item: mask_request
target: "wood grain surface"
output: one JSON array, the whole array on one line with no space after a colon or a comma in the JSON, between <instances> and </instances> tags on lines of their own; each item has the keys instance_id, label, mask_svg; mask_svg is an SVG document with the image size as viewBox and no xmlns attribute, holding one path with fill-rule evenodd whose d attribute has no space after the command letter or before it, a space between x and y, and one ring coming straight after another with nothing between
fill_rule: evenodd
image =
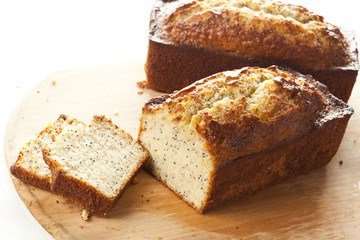
<instances>
[{"instance_id":1,"label":"wood grain surface","mask_svg":"<svg viewBox=\"0 0 360 240\"><path fill-rule=\"evenodd\" d=\"M359 239L360 230L360 99L359 81L355 87L349 103L355 110L338 153L328 165L307 175L298 177L261 191L255 194L207 212L203 215L198 214L169 190L142 170L137 177L138 183L130 186L116 205L106 217L92 217L87 221L80 220L81 208L69 201L54 194L26 184L13 177L13 181L18 193L30 211L43 227L57 239L241 239L287 239L291 238L306 239ZM44 80L24 97L19 103L9 120L5 138L5 153L8 167L14 162L21 147L40 130L53 121L62 113L79 119L85 122L90 122L93 115L105 115L110 118L120 127L136 138L139 124L138 117L145 101L160 94L151 90L138 88L136 82L144 80L144 61L133 61L127 63L99 66L56 72Z\"/></svg>"}]
</instances>

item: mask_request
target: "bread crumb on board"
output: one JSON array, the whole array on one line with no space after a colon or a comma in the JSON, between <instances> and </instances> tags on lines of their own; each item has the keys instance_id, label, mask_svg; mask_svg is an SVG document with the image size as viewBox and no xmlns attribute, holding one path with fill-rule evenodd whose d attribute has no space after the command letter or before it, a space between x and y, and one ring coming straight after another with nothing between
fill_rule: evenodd
<instances>
[{"instance_id":1,"label":"bread crumb on board","mask_svg":"<svg viewBox=\"0 0 360 240\"><path fill-rule=\"evenodd\" d=\"M142 91L138 91L138 95L141 95L145 92Z\"/></svg>"},{"instance_id":2,"label":"bread crumb on board","mask_svg":"<svg viewBox=\"0 0 360 240\"><path fill-rule=\"evenodd\" d=\"M340 160L339 163L340 166L344 165L343 164L343 160Z\"/></svg>"},{"instance_id":3,"label":"bread crumb on board","mask_svg":"<svg viewBox=\"0 0 360 240\"><path fill-rule=\"evenodd\" d=\"M89 218L89 212L84 209L82 212L81 216L82 220L87 221Z\"/></svg>"},{"instance_id":4,"label":"bread crumb on board","mask_svg":"<svg viewBox=\"0 0 360 240\"><path fill-rule=\"evenodd\" d=\"M138 184L138 182L139 182L137 178L135 177L132 181L133 186L134 185Z\"/></svg>"}]
</instances>

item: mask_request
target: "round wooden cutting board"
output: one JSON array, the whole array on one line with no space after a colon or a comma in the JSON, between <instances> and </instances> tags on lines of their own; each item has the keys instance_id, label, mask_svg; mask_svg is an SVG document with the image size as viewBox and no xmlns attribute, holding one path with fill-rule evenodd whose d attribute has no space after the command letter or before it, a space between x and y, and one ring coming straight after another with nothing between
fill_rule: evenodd
<instances>
[{"instance_id":1,"label":"round wooden cutting board","mask_svg":"<svg viewBox=\"0 0 360 240\"><path fill-rule=\"evenodd\" d=\"M239 200L209 211L203 215L199 214L169 190L142 170L137 177L137 183L130 186L119 201L106 217L92 217L87 221L83 221L80 216L82 209L75 204L59 196L24 183L13 177L14 184L20 196L30 211L43 227L57 239L207 239L270 238L341 238L354 239L360 236L360 155L360 95L358 82L349 103L355 110L338 153L328 165L307 175L295 178ZM25 96L15 109L10 119L6 130L5 143L6 160L9 166L15 161L21 147L49 123L55 121L61 113L89 123L94 115L104 115L111 118L113 122L136 138L139 124L139 116L145 101L161 94L152 90L139 88L136 83L145 79L144 68L144 60L125 63L84 68L57 72L49 76Z\"/></svg>"}]
</instances>

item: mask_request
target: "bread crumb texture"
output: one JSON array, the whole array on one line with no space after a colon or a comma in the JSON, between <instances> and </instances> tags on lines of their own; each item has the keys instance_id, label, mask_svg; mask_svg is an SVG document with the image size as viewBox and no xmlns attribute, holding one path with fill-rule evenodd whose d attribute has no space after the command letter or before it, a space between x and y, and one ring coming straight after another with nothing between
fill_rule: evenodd
<instances>
[{"instance_id":1,"label":"bread crumb texture","mask_svg":"<svg viewBox=\"0 0 360 240\"><path fill-rule=\"evenodd\" d=\"M199 0L197 1L185 1L165 3L166 6L154 23L155 35L163 41L188 46L192 46L204 48L231 51L247 56L290 60L296 64L304 65L304 56L308 56L306 61L311 62L306 66L311 68L311 64L315 64L320 67L335 66L342 66L351 61L347 52L347 44L340 30L334 25L324 22L323 17L311 12L304 7L272 1L254 0Z\"/></svg>"},{"instance_id":2,"label":"bread crumb texture","mask_svg":"<svg viewBox=\"0 0 360 240\"><path fill-rule=\"evenodd\" d=\"M87 125L81 124L72 125L63 130L48 146L50 159L52 163L56 162L55 166L65 174L74 178L79 181L85 182L106 196L112 198L118 195L125 186L141 163L146 159L147 152L126 133L113 124L104 117L95 116L91 124Z\"/></svg>"}]
</instances>

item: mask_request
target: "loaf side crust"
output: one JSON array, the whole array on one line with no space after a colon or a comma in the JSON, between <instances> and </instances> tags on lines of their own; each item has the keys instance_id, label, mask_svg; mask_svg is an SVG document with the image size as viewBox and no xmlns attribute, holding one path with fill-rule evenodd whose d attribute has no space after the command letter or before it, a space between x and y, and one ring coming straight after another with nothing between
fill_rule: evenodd
<instances>
[{"instance_id":1,"label":"loaf side crust","mask_svg":"<svg viewBox=\"0 0 360 240\"><path fill-rule=\"evenodd\" d=\"M148 52L145 66L145 70L147 78L147 86L152 89L162 92L170 93L183 88L198 80L219 72L236 69L249 66L266 67L273 65L277 65L286 68L295 69L303 74L310 74L318 81L328 86L330 92L345 102L349 99L358 74L359 67L356 44L353 34L348 35L349 41L352 41L351 50L354 56L354 61L346 66L330 67L326 69L316 69L298 68L287 61L261 58L255 58L231 53L184 46L178 46L149 39Z\"/></svg>"},{"instance_id":2,"label":"loaf side crust","mask_svg":"<svg viewBox=\"0 0 360 240\"><path fill-rule=\"evenodd\" d=\"M348 115L343 118L337 118L325 123L323 127L315 130L311 133L278 148L256 154L233 160L226 165L216 169L214 173L214 179L209 200L201 210L202 212L220 205L226 202L232 201L256 192L267 187L283 181L289 179L305 174L322 167L329 163L336 153L341 143L350 115Z\"/></svg>"}]
</instances>

